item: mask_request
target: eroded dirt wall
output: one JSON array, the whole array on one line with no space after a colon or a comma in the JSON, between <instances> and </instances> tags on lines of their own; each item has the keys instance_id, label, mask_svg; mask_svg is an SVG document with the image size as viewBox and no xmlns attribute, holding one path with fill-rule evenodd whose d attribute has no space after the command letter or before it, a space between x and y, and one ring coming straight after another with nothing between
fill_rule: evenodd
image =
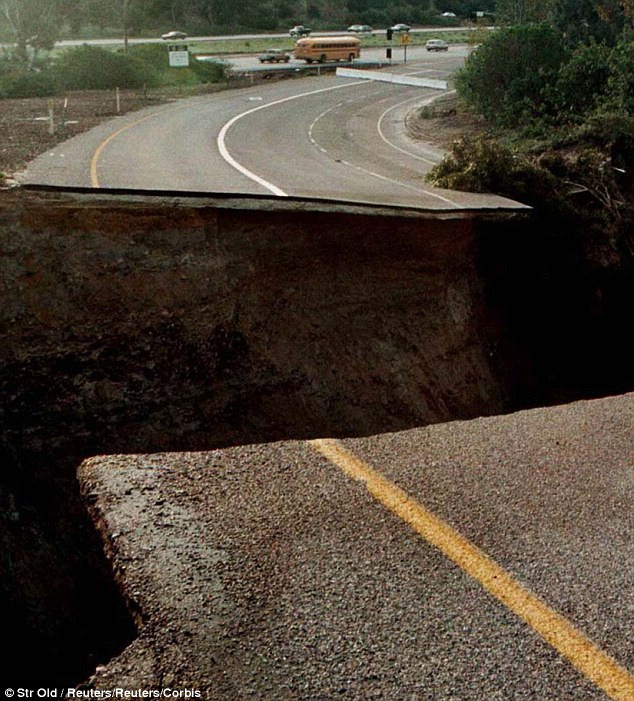
<instances>
[{"instance_id":1,"label":"eroded dirt wall","mask_svg":"<svg viewBox=\"0 0 634 701\"><path fill-rule=\"evenodd\" d=\"M482 222L463 214L437 216L372 208L225 200L137 198L14 192L0 197L2 303L0 307L0 368L2 464L1 584L9 633L15 642L10 668L18 676L29 673L29 683L76 682L124 645L133 632L76 497L75 469L83 457L103 453L203 450L225 445L283 438L374 433L451 419L501 412L510 405L500 324L484 303L483 282L475 264L480 230L495 228L494 216Z\"/></svg>"},{"instance_id":2,"label":"eroded dirt wall","mask_svg":"<svg viewBox=\"0 0 634 701\"><path fill-rule=\"evenodd\" d=\"M28 418L30 441L38 434L53 447L90 442L92 451L146 450L152 442L185 448L297 434L370 431L484 413L501 408L501 392L491 360L497 340L491 336L474 262L475 224L467 218L442 219L316 211L264 211L206 206L172 206L155 202L35 201L32 195L3 212L5 294L1 312L3 382L9 401L5 409L12 444L17 436L12 417Z\"/></svg>"}]
</instances>

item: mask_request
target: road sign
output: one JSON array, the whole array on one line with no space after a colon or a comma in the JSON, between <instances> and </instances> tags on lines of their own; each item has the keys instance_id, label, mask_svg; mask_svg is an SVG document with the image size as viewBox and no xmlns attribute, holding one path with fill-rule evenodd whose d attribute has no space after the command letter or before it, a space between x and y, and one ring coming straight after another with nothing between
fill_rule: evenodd
<instances>
[{"instance_id":1,"label":"road sign","mask_svg":"<svg viewBox=\"0 0 634 701\"><path fill-rule=\"evenodd\" d=\"M407 33L402 33L401 36L401 43L402 45L406 45L410 43L410 35Z\"/></svg>"},{"instance_id":2,"label":"road sign","mask_svg":"<svg viewBox=\"0 0 634 701\"><path fill-rule=\"evenodd\" d=\"M168 45L169 63L169 67L189 67L189 56L188 47L185 45Z\"/></svg>"}]
</instances>

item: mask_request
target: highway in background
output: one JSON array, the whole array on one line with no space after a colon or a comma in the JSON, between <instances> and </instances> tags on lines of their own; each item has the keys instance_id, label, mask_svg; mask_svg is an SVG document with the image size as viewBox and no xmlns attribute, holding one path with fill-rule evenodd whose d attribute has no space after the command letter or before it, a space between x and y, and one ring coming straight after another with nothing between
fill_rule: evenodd
<instances>
[{"instance_id":1,"label":"highway in background","mask_svg":"<svg viewBox=\"0 0 634 701\"><path fill-rule=\"evenodd\" d=\"M257 33L233 35L205 36L192 36L186 38L188 42L206 42L236 40L246 40L276 38L289 38L288 32L275 32L271 33ZM56 42L56 47L75 46L86 44L104 46L123 45L123 37L118 38L82 39L67 39ZM410 33L432 33L460 31L465 31L465 27L428 27L426 28L413 28ZM159 37L151 37L141 38L135 37L128 40L130 44L153 43L167 43ZM346 34L346 27L340 30L313 30L312 36L333 35ZM373 34L378 35L385 34L385 29L376 29Z\"/></svg>"}]
</instances>

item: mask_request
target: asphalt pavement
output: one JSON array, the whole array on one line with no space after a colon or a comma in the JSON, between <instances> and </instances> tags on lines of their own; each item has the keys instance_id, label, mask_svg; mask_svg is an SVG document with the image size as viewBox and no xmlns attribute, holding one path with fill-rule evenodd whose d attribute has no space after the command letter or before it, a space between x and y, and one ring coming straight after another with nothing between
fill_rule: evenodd
<instances>
[{"instance_id":1,"label":"asphalt pavement","mask_svg":"<svg viewBox=\"0 0 634 701\"><path fill-rule=\"evenodd\" d=\"M634 699L634 569L632 492L634 487L634 394L344 441L281 442L200 453L101 457L85 462L79 473L83 491L103 534L123 588L141 624L140 636L119 658L99 669L91 682L96 688L177 686L195 689L210 699L335 699L454 700L511 699Z\"/></svg>"},{"instance_id":2,"label":"asphalt pavement","mask_svg":"<svg viewBox=\"0 0 634 701\"><path fill-rule=\"evenodd\" d=\"M22 180L30 183L75 186L314 197L431 209L496 208L518 208L518 204L497 196L443 191L426 184L425 175L443 153L408 137L404 124L406 112L433 100L442 90L322 75L317 77L283 81L183 100L116 118L53 148L30 163ZM430 78L447 78L463 58L457 55L433 54L417 63L396 67L392 70Z\"/></svg>"}]
</instances>

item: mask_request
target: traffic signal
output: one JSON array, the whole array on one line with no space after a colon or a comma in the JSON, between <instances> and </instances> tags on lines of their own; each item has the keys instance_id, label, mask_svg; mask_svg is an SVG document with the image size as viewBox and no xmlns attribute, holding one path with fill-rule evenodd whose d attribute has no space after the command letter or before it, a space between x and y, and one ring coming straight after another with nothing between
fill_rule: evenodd
<instances>
[{"instance_id":1,"label":"traffic signal","mask_svg":"<svg viewBox=\"0 0 634 701\"><path fill-rule=\"evenodd\" d=\"M389 27L386 31L387 39L389 41L391 41L393 36L393 30L390 28Z\"/></svg>"}]
</instances>

